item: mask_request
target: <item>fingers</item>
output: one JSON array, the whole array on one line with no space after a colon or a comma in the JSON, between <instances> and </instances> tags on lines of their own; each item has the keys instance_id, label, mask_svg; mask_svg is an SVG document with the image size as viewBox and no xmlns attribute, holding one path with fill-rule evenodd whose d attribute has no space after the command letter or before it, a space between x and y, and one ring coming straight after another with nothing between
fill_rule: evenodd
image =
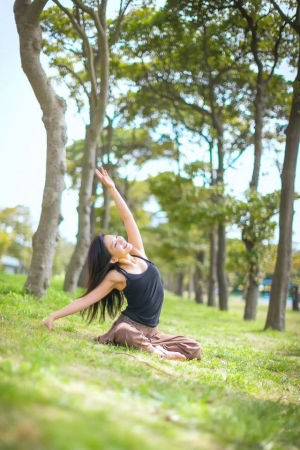
<instances>
[{"instance_id":1,"label":"fingers","mask_svg":"<svg viewBox=\"0 0 300 450\"><path fill-rule=\"evenodd\" d=\"M108 177L108 174L106 170L102 167L101 166L100 170L96 168L95 167L95 172L98 177L101 178L103 177L101 176Z\"/></svg>"},{"instance_id":2,"label":"fingers","mask_svg":"<svg viewBox=\"0 0 300 450\"><path fill-rule=\"evenodd\" d=\"M45 319L41 322L40 322L38 326L40 327L45 326L50 332L52 328L52 324L53 323L49 324L48 319Z\"/></svg>"}]
</instances>

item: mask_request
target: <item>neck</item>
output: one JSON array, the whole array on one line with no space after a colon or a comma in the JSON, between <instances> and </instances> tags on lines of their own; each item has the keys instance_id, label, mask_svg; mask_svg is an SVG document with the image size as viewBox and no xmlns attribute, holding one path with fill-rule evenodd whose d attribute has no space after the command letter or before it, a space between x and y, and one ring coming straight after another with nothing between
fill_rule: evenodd
<instances>
[{"instance_id":1,"label":"neck","mask_svg":"<svg viewBox=\"0 0 300 450\"><path fill-rule=\"evenodd\" d=\"M118 264L121 265L129 266L130 265L135 264L136 258L132 256L129 254L127 254L126 257L122 258L118 260Z\"/></svg>"}]
</instances>

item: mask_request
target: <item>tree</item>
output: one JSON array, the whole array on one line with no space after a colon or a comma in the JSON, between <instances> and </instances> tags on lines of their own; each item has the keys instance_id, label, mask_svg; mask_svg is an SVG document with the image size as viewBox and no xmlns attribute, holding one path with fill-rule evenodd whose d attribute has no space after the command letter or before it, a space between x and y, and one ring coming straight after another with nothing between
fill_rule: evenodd
<instances>
[{"instance_id":1,"label":"tree","mask_svg":"<svg viewBox=\"0 0 300 450\"><path fill-rule=\"evenodd\" d=\"M31 246L31 241L33 233L29 209L20 205L19 206L7 208L0 210L0 236L6 236L6 244L5 253L20 260L23 267L29 268L32 255ZM0 245L0 256L1 254L1 243Z\"/></svg>"},{"instance_id":2,"label":"tree","mask_svg":"<svg viewBox=\"0 0 300 450\"><path fill-rule=\"evenodd\" d=\"M194 9L194 2L182 2L169 1L163 11L155 12L145 8L127 19L123 34L125 42L124 53L127 58L135 58L131 77L140 89L127 101L135 101L142 117L157 125L161 116L166 122L171 119L210 143L210 151L215 150L217 154L217 169L212 163L211 184L222 184L224 180L225 160L227 155L238 149L239 154L246 147L245 143L249 134L247 122L239 105L243 99L241 85L232 74L237 74L238 68L237 62L243 52L235 28L229 29L230 22L215 12L211 13L208 9L198 3ZM227 280L224 269L226 254L225 226L220 222L216 226L218 234L218 248L217 269L221 309L227 310ZM215 234L212 232L212 255L215 255ZM215 201L222 201L220 197L215 197ZM218 28L218 34L214 31Z\"/></svg>"},{"instance_id":3,"label":"tree","mask_svg":"<svg viewBox=\"0 0 300 450\"><path fill-rule=\"evenodd\" d=\"M266 244L274 235L276 223L272 217L278 212L279 200L279 192L275 192L264 196L258 193L253 189L249 189L246 195L246 201L237 202L236 212L238 225L241 229L242 233L242 241L244 242L246 250L245 254L245 258L247 265L247 275L245 293L245 305L244 320L255 320L257 311L257 303L259 291L259 287L260 267L263 256L266 250Z\"/></svg>"},{"instance_id":4,"label":"tree","mask_svg":"<svg viewBox=\"0 0 300 450\"><path fill-rule=\"evenodd\" d=\"M275 74L275 70L287 53L282 48L286 49L287 37L285 31L286 21L279 21L276 12L272 6L266 4L266 2L256 1L251 3L246 3L239 0L235 0L230 4L239 11L242 19L240 26L249 50L249 64L255 64L257 73L249 78L249 87L253 92L253 105L249 104L250 114L253 118L254 132L253 140L254 148L254 159L252 175L249 188L257 192L259 183L261 162L266 137L270 132L266 133L264 126L267 118L271 118L268 124L269 130L274 120L281 121L287 117L287 100L289 96L286 92L286 83L281 76ZM260 270L258 256L260 252L255 247L260 245L260 237L252 239L255 235L255 230L251 231L249 227L257 227L256 221L247 223L247 233L241 233L248 257L249 268L247 286L245 293L245 307L244 320L254 320L256 316L256 309L258 294L258 282ZM282 92L280 99L273 93L276 91ZM273 112L276 108L276 117L273 117ZM258 198L253 193L253 200ZM252 215L255 211L251 207ZM252 238L248 239L251 234Z\"/></svg>"},{"instance_id":5,"label":"tree","mask_svg":"<svg viewBox=\"0 0 300 450\"><path fill-rule=\"evenodd\" d=\"M65 271L68 264L70 260L70 258L74 250L74 244L67 241L63 238L61 238L58 243L54 257L53 262L52 271L52 275L54 276L56 275L61 276L65 274Z\"/></svg>"},{"instance_id":6,"label":"tree","mask_svg":"<svg viewBox=\"0 0 300 450\"><path fill-rule=\"evenodd\" d=\"M49 283L53 258L58 238L58 227L61 220L61 196L64 189L65 159L66 129L64 114L66 107L64 100L56 95L40 63L40 54L42 46L42 37L40 25L40 16L48 0L16 0L14 4L14 12L20 43L20 51L22 67L30 83L43 112L43 120L47 136L47 153L46 176L40 221L32 240L33 254L28 276L25 285L26 290L38 297L43 296Z\"/></svg>"},{"instance_id":7,"label":"tree","mask_svg":"<svg viewBox=\"0 0 300 450\"><path fill-rule=\"evenodd\" d=\"M110 47L116 43L121 23L124 17L125 12L132 0L127 0L124 5L121 0L118 17L108 25L106 14L107 0L96 2L92 0L86 1L72 0L73 9L65 7L60 1L54 0L56 7L49 9L45 15L44 28L49 38L46 49L52 60L52 64L59 69L60 78L65 80L73 96L79 105L88 102L89 110L89 123L86 127L85 143L79 196L78 217L78 230L76 246L66 273L64 289L71 292L75 291L81 271L85 261L91 237L91 226L90 221L92 204L93 184L95 185L94 172L98 140L103 128L108 98L109 80ZM83 94L85 100L80 99L79 93Z\"/></svg>"},{"instance_id":8,"label":"tree","mask_svg":"<svg viewBox=\"0 0 300 450\"><path fill-rule=\"evenodd\" d=\"M297 71L293 91L293 96L288 125L286 131L286 138L285 153L281 177L281 183L282 185L280 203L279 230L279 239L277 257L274 276L271 288L270 300L266 322L265 329L271 328L280 331L285 331L285 310L290 274L292 246L293 208L295 193L295 179L300 139L300 32L300 0L291 2L291 6L287 1L287 11L293 8L291 15L285 14L283 7L273 0L270 0L282 18L287 21L292 30L298 35Z\"/></svg>"}]
</instances>

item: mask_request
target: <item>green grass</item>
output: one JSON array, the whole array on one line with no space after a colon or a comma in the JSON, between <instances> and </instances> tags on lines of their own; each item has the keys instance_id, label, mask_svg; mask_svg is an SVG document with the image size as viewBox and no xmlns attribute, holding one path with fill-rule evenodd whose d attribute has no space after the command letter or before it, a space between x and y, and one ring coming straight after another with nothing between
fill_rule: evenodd
<instances>
[{"instance_id":1,"label":"green grass","mask_svg":"<svg viewBox=\"0 0 300 450\"><path fill-rule=\"evenodd\" d=\"M231 299L229 312L222 312L167 294L160 325L162 332L187 335L200 341L203 347L203 361L178 362L163 360L143 352L110 346L101 346L94 343L93 338L107 330L111 323L86 325L78 314L55 322L52 333L38 326L39 322L51 312L67 304L73 298L61 291L61 281L54 280L46 298L40 301L22 293L24 277L0 274L0 448L10 450L148 450L239 449L291 450L300 449L300 314L287 310L287 332L262 331L267 311L266 306L259 306L257 322L242 321L243 305L241 300Z\"/></svg>"}]
</instances>

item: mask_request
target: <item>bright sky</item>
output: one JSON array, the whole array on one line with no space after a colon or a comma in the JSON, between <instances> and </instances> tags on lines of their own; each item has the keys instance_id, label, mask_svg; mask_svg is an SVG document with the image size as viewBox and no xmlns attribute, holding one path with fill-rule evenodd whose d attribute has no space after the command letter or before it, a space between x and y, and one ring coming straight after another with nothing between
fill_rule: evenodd
<instances>
[{"instance_id":1,"label":"bright sky","mask_svg":"<svg viewBox=\"0 0 300 450\"><path fill-rule=\"evenodd\" d=\"M40 215L45 176L46 152L46 136L42 121L42 112L25 75L22 70L20 61L18 36L13 15L13 0L6 0L0 6L0 61L2 62L0 72L0 98L1 102L0 117L0 208L22 205L29 207L36 228ZM66 190L63 195L62 208L64 219L60 227L61 235L69 240L74 242L77 231L77 214L78 194ZM251 174L253 158L249 150L237 165L235 170L227 171L227 181L236 193L242 192L248 187ZM280 188L280 178L272 155L266 154L264 160L262 170L263 175L260 182L260 190L265 193ZM68 110L66 115L69 143L84 137L84 122L71 105ZM300 246L300 201L295 203L294 236L293 241ZM296 190L300 193L300 158L298 158L296 186ZM157 167L162 165L149 165L149 170L153 174L157 173ZM119 4L118 0L110 0L111 5L115 6ZM169 166L165 166L164 170L169 170Z\"/></svg>"}]
</instances>

